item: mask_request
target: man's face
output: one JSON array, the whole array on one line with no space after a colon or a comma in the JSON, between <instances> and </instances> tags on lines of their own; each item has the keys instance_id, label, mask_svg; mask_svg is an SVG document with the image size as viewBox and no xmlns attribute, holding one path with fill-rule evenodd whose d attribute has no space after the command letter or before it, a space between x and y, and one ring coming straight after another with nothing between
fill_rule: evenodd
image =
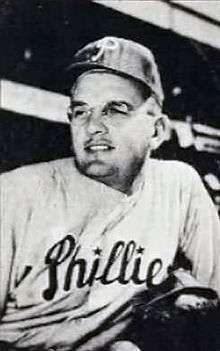
<instances>
[{"instance_id":1,"label":"man's face","mask_svg":"<svg viewBox=\"0 0 220 351\"><path fill-rule=\"evenodd\" d=\"M154 126L155 120L154 116L140 113L141 106L146 101L142 91L137 83L129 79L121 77L117 75L105 72L89 72L81 76L78 80L71 97L71 112L70 116L71 124L72 142L76 165L82 173L123 191L123 187L129 186L140 169L149 150L149 142L154 133Z\"/></svg>"}]
</instances>

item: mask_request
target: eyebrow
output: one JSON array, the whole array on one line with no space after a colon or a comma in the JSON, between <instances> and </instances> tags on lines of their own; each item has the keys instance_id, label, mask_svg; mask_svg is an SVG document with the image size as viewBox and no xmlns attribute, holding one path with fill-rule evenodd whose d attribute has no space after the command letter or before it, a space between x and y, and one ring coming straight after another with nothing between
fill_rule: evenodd
<instances>
[{"instance_id":1,"label":"eyebrow","mask_svg":"<svg viewBox=\"0 0 220 351\"><path fill-rule=\"evenodd\" d=\"M128 108L129 110L133 110L134 108L134 106L126 101L122 100L112 100L107 104L125 104Z\"/></svg>"},{"instance_id":2,"label":"eyebrow","mask_svg":"<svg viewBox=\"0 0 220 351\"><path fill-rule=\"evenodd\" d=\"M78 100L71 100L71 106L73 107L77 106L81 106L88 105L88 104L82 101Z\"/></svg>"},{"instance_id":3,"label":"eyebrow","mask_svg":"<svg viewBox=\"0 0 220 351\"><path fill-rule=\"evenodd\" d=\"M126 101L124 100L111 100L104 105L104 106L114 104L119 104L117 105L124 104L128 107L129 110L133 110L134 108L134 106ZM71 102L71 106L73 107L82 106L89 105L85 102L80 100L72 100Z\"/></svg>"}]
</instances>

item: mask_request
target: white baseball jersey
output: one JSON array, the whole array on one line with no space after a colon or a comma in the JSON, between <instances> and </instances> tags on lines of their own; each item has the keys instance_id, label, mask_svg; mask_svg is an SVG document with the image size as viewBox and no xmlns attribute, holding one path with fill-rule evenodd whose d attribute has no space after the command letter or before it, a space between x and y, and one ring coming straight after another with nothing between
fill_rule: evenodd
<instances>
[{"instance_id":1,"label":"white baseball jersey","mask_svg":"<svg viewBox=\"0 0 220 351\"><path fill-rule=\"evenodd\" d=\"M148 160L133 187L133 193L129 196L81 174L77 170L72 159L64 159L21 168L1 176L1 226L0 230L1 258L1 281L0 310L2 315L0 326L0 340L8 341L19 347L31 347L48 348L53 347L57 350L81 350L92 349L103 344L112 339L125 327L128 310L127 303L136 292L161 283L167 276L167 270L172 264L179 248L192 263L192 274L199 282L220 292L220 233L217 213L196 171L184 163L173 161Z\"/></svg>"}]
</instances>

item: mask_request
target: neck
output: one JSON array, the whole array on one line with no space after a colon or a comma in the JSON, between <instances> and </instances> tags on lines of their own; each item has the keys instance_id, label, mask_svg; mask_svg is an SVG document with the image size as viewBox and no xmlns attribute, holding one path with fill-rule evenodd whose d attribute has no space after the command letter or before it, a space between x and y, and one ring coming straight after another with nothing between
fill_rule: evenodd
<instances>
[{"instance_id":1,"label":"neck","mask_svg":"<svg viewBox=\"0 0 220 351\"><path fill-rule=\"evenodd\" d=\"M133 180L130 179L126 181L124 180L115 179L112 177L114 179L107 179L107 177L103 178L96 178L96 180L101 182L110 187L127 195L131 195L132 191L132 186Z\"/></svg>"},{"instance_id":2,"label":"neck","mask_svg":"<svg viewBox=\"0 0 220 351\"><path fill-rule=\"evenodd\" d=\"M138 186L139 183L142 178L141 174L143 173L143 169L145 168L145 164L147 161L148 157L147 156L146 160L142 160L141 162L137 162L133 164L130 170L128 169L123 172L124 171L118 171L111 175L103 177L93 177L95 180L103 183L108 186L129 196L133 193Z\"/></svg>"}]
</instances>

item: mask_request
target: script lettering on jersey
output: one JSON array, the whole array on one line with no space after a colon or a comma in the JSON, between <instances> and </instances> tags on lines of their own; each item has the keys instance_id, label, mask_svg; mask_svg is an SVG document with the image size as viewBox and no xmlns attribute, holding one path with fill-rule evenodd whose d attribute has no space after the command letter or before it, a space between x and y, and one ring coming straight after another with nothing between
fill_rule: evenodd
<instances>
[{"instance_id":1,"label":"script lettering on jersey","mask_svg":"<svg viewBox=\"0 0 220 351\"><path fill-rule=\"evenodd\" d=\"M132 240L126 243L127 242L121 240L114 243L106 260L102 265L101 274L100 271L100 267L102 250L98 247L93 250L93 260L88 263L86 258L80 257L81 246L76 244L76 241L73 235L68 234L68 235L51 247L47 252L45 258L45 263L48 268L48 287L44 290L43 295L44 299L48 300L52 300L55 295L60 283L58 278L59 268L63 263L69 260L64 278L63 290L68 291L72 288L73 275L75 274L75 282L77 288L81 288L87 286L91 286L97 281L104 285L112 284L116 281L123 285L127 285L130 281L137 285L144 284L149 288L156 286L154 283L154 279L160 272L162 268L162 263L161 259L157 258L152 261L146 269L146 274L144 278L140 278L140 270L142 263L143 265L142 256L145 248L139 246ZM116 262L119 266L116 276L110 278L113 266ZM127 272L129 263L132 263L132 270L129 270L129 278Z\"/></svg>"}]
</instances>

